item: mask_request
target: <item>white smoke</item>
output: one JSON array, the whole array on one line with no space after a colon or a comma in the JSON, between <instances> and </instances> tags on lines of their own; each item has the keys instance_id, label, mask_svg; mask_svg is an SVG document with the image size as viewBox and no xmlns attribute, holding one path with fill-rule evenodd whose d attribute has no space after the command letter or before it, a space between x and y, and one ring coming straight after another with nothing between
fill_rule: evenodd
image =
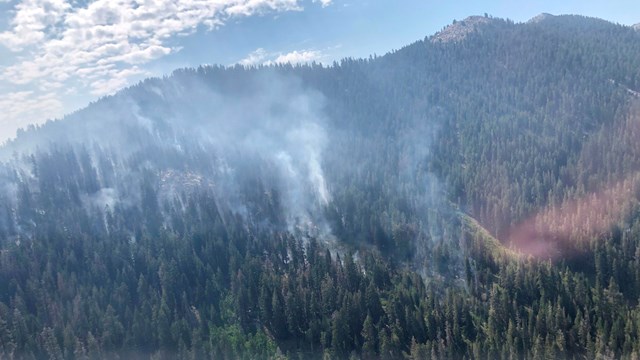
<instances>
[{"instance_id":1,"label":"white smoke","mask_svg":"<svg viewBox=\"0 0 640 360\"><path fill-rule=\"evenodd\" d=\"M102 210L106 208L113 209L118 200L119 197L116 189L112 188L103 188L92 194L83 195L82 199L85 205L89 207L96 207Z\"/></svg>"},{"instance_id":2,"label":"white smoke","mask_svg":"<svg viewBox=\"0 0 640 360\"><path fill-rule=\"evenodd\" d=\"M263 180L266 186L275 186L281 202L289 230L304 228L328 229L322 210L332 201L323 170L322 156L327 144L326 121L323 114L324 98L320 93L303 87L299 80L272 73L262 73L257 75L237 92L218 91L204 82L192 82L186 87L179 84L163 90L154 88L153 94L161 93L165 99L174 99L165 118L170 120L174 133L189 134L188 139L201 142L214 151L219 163L225 164L225 171L218 172L215 180L218 196L235 208L243 208L237 185L247 173L247 168L249 162L269 163L277 169L277 179ZM171 90L177 94L167 95Z\"/></svg>"},{"instance_id":3,"label":"white smoke","mask_svg":"<svg viewBox=\"0 0 640 360\"><path fill-rule=\"evenodd\" d=\"M19 142L14 142L0 151L0 157L11 159L14 152L25 154L33 153L38 146L52 141L76 148L99 149L119 161L109 182L98 179L101 190L93 194L82 194L84 208L112 209L118 204L134 205L139 198L140 180L144 172L155 173L160 185L158 199L170 201L181 193L200 186L213 192L219 205L250 220L263 215L251 213L251 205L246 202L261 194L246 195L247 180L255 177L264 187L268 197L277 196L277 204L289 230L300 229L310 232L329 234L330 230L324 217L324 210L332 200L323 169L323 154L328 142L327 123L324 114L325 97L319 92L304 86L300 80L280 74L274 69L237 76L241 84L230 83L198 73L185 70L164 79L152 79L93 105L60 121L50 123L35 131L27 133ZM100 162L93 158L93 167ZM165 157L164 151L175 158Z\"/></svg>"}]
</instances>

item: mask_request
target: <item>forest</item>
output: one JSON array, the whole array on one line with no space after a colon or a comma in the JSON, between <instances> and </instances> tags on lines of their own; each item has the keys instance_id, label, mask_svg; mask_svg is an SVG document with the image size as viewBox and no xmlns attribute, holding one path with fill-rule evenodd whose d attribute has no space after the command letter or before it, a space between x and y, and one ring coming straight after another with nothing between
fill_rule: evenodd
<instances>
[{"instance_id":1,"label":"forest","mask_svg":"<svg viewBox=\"0 0 640 360\"><path fill-rule=\"evenodd\" d=\"M581 16L547 16L523 24L487 16L462 38L446 42L435 34L382 56L338 61L330 65L207 66L181 69L163 78L152 78L100 100L64 118L24 130L0 148L0 359L585 359L640 359L640 70L640 33L633 28Z\"/></svg>"}]
</instances>

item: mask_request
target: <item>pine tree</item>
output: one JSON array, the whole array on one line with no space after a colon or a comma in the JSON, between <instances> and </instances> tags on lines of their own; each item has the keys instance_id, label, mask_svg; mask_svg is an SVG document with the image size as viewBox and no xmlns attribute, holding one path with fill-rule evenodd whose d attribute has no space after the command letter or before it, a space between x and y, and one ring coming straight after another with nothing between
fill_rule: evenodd
<instances>
[{"instance_id":1,"label":"pine tree","mask_svg":"<svg viewBox=\"0 0 640 360\"><path fill-rule=\"evenodd\" d=\"M368 313L364 321L361 335L363 339L362 352L363 358L370 359L375 358L377 351L377 343L376 328L375 330L373 319L370 313Z\"/></svg>"},{"instance_id":2,"label":"pine tree","mask_svg":"<svg viewBox=\"0 0 640 360\"><path fill-rule=\"evenodd\" d=\"M288 336L287 323L287 319L285 311L285 306L280 292L274 289L272 295L271 307L272 309L273 315L271 323L271 326L275 336L279 339L286 339Z\"/></svg>"}]
</instances>

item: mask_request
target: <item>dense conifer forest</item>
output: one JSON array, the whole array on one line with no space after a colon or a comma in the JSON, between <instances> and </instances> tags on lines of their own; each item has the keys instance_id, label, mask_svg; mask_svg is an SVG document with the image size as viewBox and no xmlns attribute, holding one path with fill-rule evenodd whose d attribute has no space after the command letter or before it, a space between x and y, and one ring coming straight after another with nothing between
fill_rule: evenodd
<instances>
[{"instance_id":1,"label":"dense conifer forest","mask_svg":"<svg viewBox=\"0 0 640 360\"><path fill-rule=\"evenodd\" d=\"M380 57L342 60L331 65L209 66L175 71L170 77L148 79L62 119L22 131L0 151L0 358L37 359L187 358L198 359L319 359L323 358L402 359L638 359L640 350L640 33L632 28L581 16L544 16L523 24L486 16L457 22L442 31L470 30L454 40L434 35Z\"/></svg>"}]
</instances>

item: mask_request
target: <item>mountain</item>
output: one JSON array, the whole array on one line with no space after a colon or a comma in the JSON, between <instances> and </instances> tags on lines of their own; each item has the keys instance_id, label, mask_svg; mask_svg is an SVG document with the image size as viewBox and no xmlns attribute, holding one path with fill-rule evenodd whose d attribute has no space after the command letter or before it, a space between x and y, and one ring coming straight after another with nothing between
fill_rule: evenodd
<instances>
[{"instance_id":1,"label":"mountain","mask_svg":"<svg viewBox=\"0 0 640 360\"><path fill-rule=\"evenodd\" d=\"M631 357L640 354L640 212L640 149L638 145L640 40L635 29L587 17L541 15L524 24L485 16L456 22L437 34L380 57L343 60L332 65L233 67L208 66L177 70L168 77L148 79L59 120L23 131L0 149L0 353L6 357L269 358L273 357L492 358L506 356L562 358Z\"/></svg>"}]
</instances>

